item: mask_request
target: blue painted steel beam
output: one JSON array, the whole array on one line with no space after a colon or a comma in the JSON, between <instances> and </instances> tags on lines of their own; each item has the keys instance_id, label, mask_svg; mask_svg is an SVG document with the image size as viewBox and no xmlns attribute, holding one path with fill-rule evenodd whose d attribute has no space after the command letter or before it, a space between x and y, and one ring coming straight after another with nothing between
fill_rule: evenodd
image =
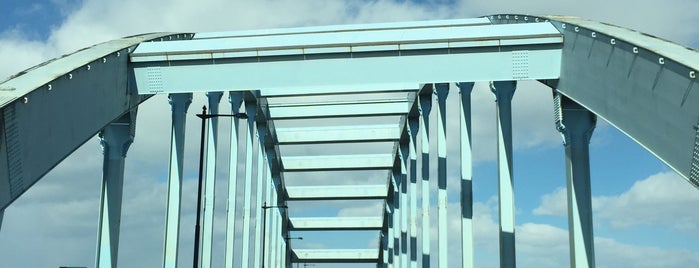
<instances>
[{"instance_id":1,"label":"blue painted steel beam","mask_svg":"<svg viewBox=\"0 0 699 268\"><path fill-rule=\"evenodd\" d=\"M175 268L177 265L177 261L179 242L179 237L182 187L183 173L184 141L185 135L185 115L192 100L192 93L180 93L169 95L172 111L171 147L170 156L168 183L167 214L166 218L164 254L163 268Z\"/></svg>"},{"instance_id":2,"label":"blue painted steel beam","mask_svg":"<svg viewBox=\"0 0 699 268\"><path fill-rule=\"evenodd\" d=\"M474 267L474 260L473 229L472 225L473 215L473 198L472 175L471 115L471 93L474 86L473 82L456 83L460 94L460 150L461 194L460 198L461 206L461 249L462 253L461 266L465 268L469 268Z\"/></svg>"},{"instance_id":3,"label":"blue painted steel beam","mask_svg":"<svg viewBox=\"0 0 699 268\"><path fill-rule=\"evenodd\" d=\"M513 170L512 143L511 101L514 95L516 87L516 81L497 81L491 83L491 89L496 97L497 112L498 148L499 213L500 231L500 266L510 268L516 266L515 246L515 221Z\"/></svg>"},{"instance_id":4,"label":"blue painted steel beam","mask_svg":"<svg viewBox=\"0 0 699 268\"><path fill-rule=\"evenodd\" d=\"M437 169L438 179L437 183L438 187L437 205L438 215L438 266L444 268L448 267L448 255L447 216L447 159L446 120L447 116L446 111L446 100L449 90L450 85L446 83L439 83L435 85L434 93L438 105L437 122L437 137L438 165Z\"/></svg>"},{"instance_id":5,"label":"blue painted steel beam","mask_svg":"<svg viewBox=\"0 0 699 268\"><path fill-rule=\"evenodd\" d=\"M528 21L524 21L525 15L494 15L491 20L495 23L519 23L548 20L566 37L561 55L566 59L562 62L560 79L546 82L563 95L573 100L613 125L665 163L699 189L699 104L699 83L696 78L699 71L699 52L689 48L636 31L604 23L564 16L529 17Z\"/></svg>"},{"instance_id":6,"label":"blue painted steel beam","mask_svg":"<svg viewBox=\"0 0 699 268\"><path fill-rule=\"evenodd\" d=\"M0 147L0 211L4 209L77 148L92 138L108 124L148 99L149 95L133 96L127 77L128 53L140 42L169 35L160 33L136 36L107 42L84 49L38 65L0 82L0 143L8 145ZM46 133L51 133L51 138L47 139Z\"/></svg>"},{"instance_id":7,"label":"blue painted steel beam","mask_svg":"<svg viewBox=\"0 0 699 268\"><path fill-rule=\"evenodd\" d=\"M235 117L231 117L230 143L229 158L229 172L227 198L226 226L225 267L233 267L234 263L236 250L235 246L236 228L236 202L238 195L237 191L238 171L238 153L240 144L239 137L239 118ZM235 114L239 113L243 102L242 92L229 92L229 101L231 105L231 114Z\"/></svg>"},{"instance_id":8,"label":"blue painted steel beam","mask_svg":"<svg viewBox=\"0 0 699 268\"><path fill-rule=\"evenodd\" d=\"M247 121L246 142L245 176L245 178L243 212L243 238L242 255L241 259L242 263L242 267L246 267L250 266L249 257L250 259L250 231L252 230L250 221L252 216L252 181L253 179L252 174L254 154L255 149L253 146L254 137L256 136L257 128L255 122L257 114L257 105L254 101L246 100L245 103L245 110L248 117Z\"/></svg>"},{"instance_id":9,"label":"blue painted steel beam","mask_svg":"<svg viewBox=\"0 0 699 268\"><path fill-rule=\"evenodd\" d=\"M376 263L378 259L378 255L376 249L297 249L292 253L295 255L299 262L316 263Z\"/></svg>"},{"instance_id":10,"label":"blue painted steel beam","mask_svg":"<svg viewBox=\"0 0 699 268\"><path fill-rule=\"evenodd\" d=\"M115 122L111 123L101 131L99 136L104 156L100 204L100 217L98 223L97 241L96 262L96 267L101 268L112 268L117 267L122 203L123 190L124 168L125 160L127 152L135 136L135 131L136 109L122 116L122 117Z\"/></svg>"},{"instance_id":11,"label":"blue painted steel beam","mask_svg":"<svg viewBox=\"0 0 699 268\"><path fill-rule=\"evenodd\" d=\"M134 68L134 77L140 93L155 93L225 90L246 90L253 88L294 91L298 89L322 90L332 94L335 90L346 91L350 88L362 85L363 90L382 91L382 86L393 88L399 84L414 89L421 83L436 81L475 81L525 79L554 79L559 78L561 34L548 23L533 24L464 26L460 27L434 27L399 30L385 30L297 35L205 39L169 44L158 44L142 43L131 57ZM475 66L469 62L488 62L492 64ZM516 68L502 68L499 66L513 66L514 59Z\"/></svg>"},{"instance_id":12,"label":"blue painted steel beam","mask_svg":"<svg viewBox=\"0 0 699 268\"><path fill-rule=\"evenodd\" d=\"M430 160L429 127L429 119L432 107L432 99L433 89L430 87L423 90L418 96L419 105L420 127L419 125L421 140L421 160L420 158L422 184L421 185L421 203L422 221L421 240L422 247L421 251L422 255L421 261L423 268L428 268L431 266L430 245L431 241L430 234L430 182L429 184L430 171L429 164Z\"/></svg>"},{"instance_id":13,"label":"blue painted steel beam","mask_svg":"<svg viewBox=\"0 0 699 268\"><path fill-rule=\"evenodd\" d=\"M568 216L570 252L571 267L595 267L594 241L590 176L589 145L592 134L596 124L596 116L588 110L566 97L556 94L555 99L556 117L557 128L561 133L564 139L566 164Z\"/></svg>"},{"instance_id":14,"label":"blue painted steel beam","mask_svg":"<svg viewBox=\"0 0 699 268\"><path fill-rule=\"evenodd\" d=\"M387 189L385 185L354 185L342 186L325 185L321 186L301 186L287 187L287 191L289 195L289 200L294 201L323 200L350 200L385 199Z\"/></svg>"},{"instance_id":15,"label":"blue painted steel beam","mask_svg":"<svg viewBox=\"0 0 699 268\"><path fill-rule=\"evenodd\" d=\"M410 160L409 167L409 178L410 182L409 191L410 201L409 207L410 213L410 249L409 256L411 268L417 268L417 252L418 248L417 243L418 232L417 225L417 219L418 215L417 202L418 197L417 188L417 137L419 130L419 115L415 114L409 115L407 125L407 130L409 134L409 156ZM414 110L417 111L418 104L417 97L414 106Z\"/></svg>"},{"instance_id":16,"label":"blue painted steel beam","mask_svg":"<svg viewBox=\"0 0 699 268\"><path fill-rule=\"evenodd\" d=\"M213 239L214 205L216 174L218 135L218 117L213 117L208 119L209 123L206 130L206 149L204 187L204 197L203 212L204 210L202 241L200 267L205 268L211 268ZM208 104L208 110L210 114L219 114L219 104L224 92L207 92Z\"/></svg>"}]
</instances>

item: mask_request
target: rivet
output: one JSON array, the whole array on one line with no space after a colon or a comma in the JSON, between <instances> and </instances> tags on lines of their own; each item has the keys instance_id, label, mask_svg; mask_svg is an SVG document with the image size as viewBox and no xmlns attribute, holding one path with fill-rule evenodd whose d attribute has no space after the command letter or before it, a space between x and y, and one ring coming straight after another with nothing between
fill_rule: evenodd
<instances>
[{"instance_id":1,"label":"rivet","mask_svg":"<svg viewBox=\"0 0 699 268\"><path fill-rule=\"evenodd\" d=\"M662 58L662 57L658 59L658 63L662 65L665 63L664 58Z\"/></svg>"},{"instance_id":2,"label":"rivet","mask_svg":"<svg viewBox=\"0 0 699 268\"><path fill-rule=\"evenodd\" d=\"M164 39L162 38L160 38L160 41L164 41Z\"/></svg>"},{"instance_id":3,"label":"rivet","mask_svg":"<svg viewBox=\"0 0 699 268\"><path fill-rule=\"evenodd\" d=\"M526 15L524 18L525 21L528 21L528 17Z\"/></svg>"},{"instance_id":4,"label":"rivet","mask_svg":"<svg viewBox=\"0 0 699 268\"><path fill-rule=\"evenodd\" d=\"M116 55L118 57L120 57L120 52L117 52Z\"/></svg>"},{"instance_id":5,"label":"rivet","mask_svg":"<svg viewBox=\"0 0 699 268\"><path fill-rule=\"evenodd\" d=\"M693 79L697 78L696 77L696 72L694 71L690 71L689 73L689 77Z\"/></svg>"},{"instance_id":6,"label":"rivet","mask_svg":"<svg viewBox=\"0 0 699 268\"><path fill-rule=\"evenodd\" d=\"M613 46L614 45L616 44L616 40L615 39L611 39L610 42Z\"/></svg>"},{"instance_id":7,"label":"rivet","mask_svg":"<svg viewBox=\"0 0 699 268\"><path fill-rule=\"evenodd\" d=\"M490 19L494 19L494 16L490 16Z\"/></svg>"},{"instance_id":8,"label":"rivet","mask_svg":"<svg viewBox=\"0 0 699 268\"><path fill-rule=\"evenodd\" d=\"M91 67L90 65L87 65L87 70L90 71Z\"/></svg>"},{"instance_id":9,"label":"rivet","mask_svg":"<svg viewBox=\"0 0 699 268\"><path fill-rule=\"evenodd\" d=\"M594 39L596 36L596 32L592 32L591 35Z\"/></svg>"},{"instance_id":10,"label":"rivet","mask_svg":"<svg viewBox=\"0 0 699 268\"><path fill-rule=\"evenodd\" d=\"M637 54L639 51L638 47L633 47L632 51L633 51L634 54Z\"/></svg>"},{"instance_id":11,"label":"rivet","mask_svg":"<svg viewBox=\"0 0 699 268\"><path fill-rule=\"evenodd\" d=\"M178 39L181 38L181 35L178 34L177 37ZM492 19L492 16L491 17Z\"/></svg>"},{"instance_id":12,"label":"rivet","mask_svg":"<svg viewBox=\"0 0 699 268\"><path fill-rule=\"evenodd\" d=\"M50 83L48 86L48 91L51 91L52 90L52 86Z\"/></svg>"},{"instance_id":13,"label":"rivet","mask_svg":"<svg viewBox=\"0 0 699 268\"><path fill-rule=\"evenodd\" d=\"M579 27L575 26L577 27L574 28L575 32L579 32Z\"/></svg>"},{"instance_id":14,"label":"rivet","mask_svg":"<svg viewBox=\"0 0 699 268\"><path fill-rule=\"evenodd\" d=\"M127 52L130 53L131 53L131 48L127 48Z\"/></svg>"},{"instance_id":15,"label":"rivet","mask_svg":"<svg viewBox=\"0 0 699 268\"><path fill-rule=\"evenodd\" d=\"M102 63L106 63L107 62L106 58L102 58Z\"/></svg>"},{"instance_id":16,"label":"rivet","mask_svg":"<svg viewBox=\"0 0 699 268\"><path fill-rule=\"evenodd\" d=\"M72 73L68 75L69 80L73 78L73 77Z\"/></svg>"},{"instance_id":17,"label":"rivet","mask_svg":"<svg viewBox=\"0 0 699 268\"><path fill-rule=\"evenodd\" d=\"M508 19L509 19L509 15L506 15L505 18Z\"/></svg>"},{"instance_id":18,"label":"rivet","mask_svg":"<svg viewBox=\"0 0 699 268\"><path fill-rule=\"evenodd\" d=\"M566 24L564 23L560 25L562 26L561 27L564 29L566 29Z\"/></svg>"},{"instance_id":19,"label":"rivet","mask_svg":"<svg viewBox=\"0 0 699 268\"><path fill-rule=\"evenodd\" d=\"M498 15L498 19L501 19L503 17L500 15Z\"/></svg>"},{"instance_id":20,"label":"rivet","mask_svg":"<svg viewBox=\"0 0 699 268\"><path fill-rule=\"evenodd\" d=\"M539 18L535 18L535 22L539 22Z\"/></svg>"},{"instance_id":21,"label":"rivet","mask_svg":"<svg viewBox=\"0 0 699 268\"><path fill-rule=\"evenodd\" d=\"M28 103L28 97L23 97L22 101L24 104Z\"/></svg>"},{"instance_id":22,"label":"rivet","mask_svg":"<svg viewBox=\"0 0 699 268\"><path fill-rule=\"evenodd\" d=\"M515 15L514 18L516 20L518 20L519 19L517 15Z\"/></svg>"}]
</instances>

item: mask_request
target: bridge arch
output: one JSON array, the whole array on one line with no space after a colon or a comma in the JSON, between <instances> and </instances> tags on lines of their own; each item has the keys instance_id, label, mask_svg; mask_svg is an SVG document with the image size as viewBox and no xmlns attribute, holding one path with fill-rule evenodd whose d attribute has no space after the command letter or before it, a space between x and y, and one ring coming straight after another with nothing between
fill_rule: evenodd
<instances>
[{"instance_id":1,"label":"bridge arch","mask_svg":"<svg viewBox=\"0 0 699 268\"><path fill-rule=\"evenodd\" d=\"M572 111L590 111L580 116L589 119L590 112L605 119L652 153L695 186L699 188L699 110L696 80L699 61L699 52L629 30L601 23L566 17L501 14L470 20L307 28L229 33L181 33L151 34L107 42L40 65L0 83L0 98L3 116L0 148L0 186L0 207L4 209L86 140L110 125L122 123L138 105L153 94L169 93L185 102L190 92L247 92L243 94L232 93L238 106L255 107L259 117L249 128L258 130L271 171L280 173L271 179L283 205L284 199L329 198L309 189L286 189L281 173L295 170L374 169L391 169L386 187L344 192L346 198L367 198L369 192L386 191L387 209L379 227L373 219L358 220L350 229L381 229L383 244L379 252L299 252L289 256L322 262L331 260L380 261L390 248L397 258L404 258L403 246L391 245L389 234L398 237L393 243L405 243L406 226L394 211L407 205L408 183L400 179L408 165L410 138L416 139L419 111L431 110L431 94L438 101L446 96L445 83L458 82L462 93L470 91L469 82L492 81L495 93L509 94L515 87L503 81L539 80L556 90L559 127L572 127L565 124L567 116L576 117ZM335 132L342 143L370 139L393 141L398 146L387 155L354 167L343 166L341 159L332 167L320 160L315 166L306 166L316 158L285 158L277 151L280 143L322 143L321 136L303 141L293 135L294 131ZM273 119L367 116L378 114L405 115L403 123L385 130L383 138L358 134L342 137L340 129L275 129ZM372 92L410 92L412 100L337 104L333 103L313 104L313 109L269 105L265 99L293 95L358 94ZM291 219L284 228L291 229L314 224L314 219ZM475 61L489 61L490 67L463 65ZM444 116L439 101L433 109ZM338 227L328 220L322 224ZM346 112L361 108L362 113ZM330 108L318 112L321 106Z\"/></svg>"}]
</instances>

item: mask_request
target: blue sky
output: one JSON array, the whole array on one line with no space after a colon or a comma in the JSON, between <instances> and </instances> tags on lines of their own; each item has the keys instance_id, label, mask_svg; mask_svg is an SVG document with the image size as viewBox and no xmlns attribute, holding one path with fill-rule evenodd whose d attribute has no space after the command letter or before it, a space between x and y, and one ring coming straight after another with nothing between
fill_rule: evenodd
<instances>
[{"instance_id":1,"label":"blue sky","mask_svg":"<svg viewBox=\"0 0 699 268\"><path fill-rule=\"evenodd\" d=\"M534 0L516 4L503 0L479 1L323 1L319 0L299 1L205 1L73 0L26 1L10 0L1 3L0 35L0 79L54 57L100 42L134 34L156 31L209 31L391 21L473 17L496 13L566 14L608 22L645 32L695 48L699 42L699 30L686 25L699 25L699 3L694 0L652 1L555 1ZM608 124L600 121L591 142L592 185L598 267L699 267L699 215L688 210L699 202L699 192L644 149ZM0 259L11 267L56 267L62 265L93 266L98 202L101 156L98 142L94 139L84 145L21 198L7 209L0 235ZM550 91L532 82L521 83L514 100L515 191L518 255L520 267L567 267L567 223L561 191L565 186L563 148L553 123ZM141 107L136 140L129 153L126 173L124 210L120 256L120 267L156 267L161 260L167 154L169 123L169 107L164 96L157 96ZM481 267L497 267L497 175L493 135L495 131L493 98L483 83L474 88L474 172L476 263ZM375 243L376 233L367 232L353 237L345 233L297 233L305 240L292 242L300 247L337 247L340 239L355 247L370 247ZM317 203L304 203L291 210L295 215L362 215L381 204L344 202L327 207ZM192 116L204 102L204 96L197 96L189 113L187 158L196 159L198 122ZM458 170L450 159L450 175L449 209L456 211L459 202L457 188ZM183 226L193 223L193 195L191 190L183 196ZM193 189L197 163L192 160L186 167L185 189ZM191 230L183 227L181 244L183 252L191 246ZM216 239L215 261L220 261L222 240ZM184 253L180 263L190 263L192 253ZM457 108L453 92L449 108ZM306 183L317 183L319 178L308 177ZM369 174L368 177L383 178L382 174ZM627 12L629 6L634 6L634 15ZM219 188L224 188L226 182L220 179ZM218 208L217 217L226 215ZM222 235L221 227L217 227L216 234ZM458 154L455 148L450 157ZM222 227L224 220L215 223Z\"/></svg>"}]
</instances>

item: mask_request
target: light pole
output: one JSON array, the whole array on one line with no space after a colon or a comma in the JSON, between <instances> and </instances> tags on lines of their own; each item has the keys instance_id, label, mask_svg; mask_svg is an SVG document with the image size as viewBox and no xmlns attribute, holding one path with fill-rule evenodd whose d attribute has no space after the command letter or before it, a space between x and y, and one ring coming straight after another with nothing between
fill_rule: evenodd
<instances>
[{"instance_id":1,"label":"light pole","mask_svg":"<svg viewBox=\"0 0 699 268\"><path fill-rule=\"evenodd\" d=\"M263 215L262 236L262 264L262 268L266 267L265 266L265 257L266 253L265 251L266 237L265 239L266 233L266 210L270 208L289 208L285 205L275 206L267 206L266 202L264 202L262 207L263 211Z\"/></svg>"},{"instance_id":2,"label":"light pole","mask_svg":"<svg viewBox=\"0 0 699 268\"><path fill-rule=\"evenodd\" d=\"M200 225L201 204L202 194L202 189L204 157L204 152L206 129L206 120L213 117L234 117L242 119L247 119L248 117L245 113L229 114L207 114L206 106L202 106L202 114L196 114L196 116L202 119L201 126L201 135L199 167L198 190L197 205L197 209L195 229L194 245L193 264L193 268L198 268L199 259Z\"/></svg>"}]
</instances>

